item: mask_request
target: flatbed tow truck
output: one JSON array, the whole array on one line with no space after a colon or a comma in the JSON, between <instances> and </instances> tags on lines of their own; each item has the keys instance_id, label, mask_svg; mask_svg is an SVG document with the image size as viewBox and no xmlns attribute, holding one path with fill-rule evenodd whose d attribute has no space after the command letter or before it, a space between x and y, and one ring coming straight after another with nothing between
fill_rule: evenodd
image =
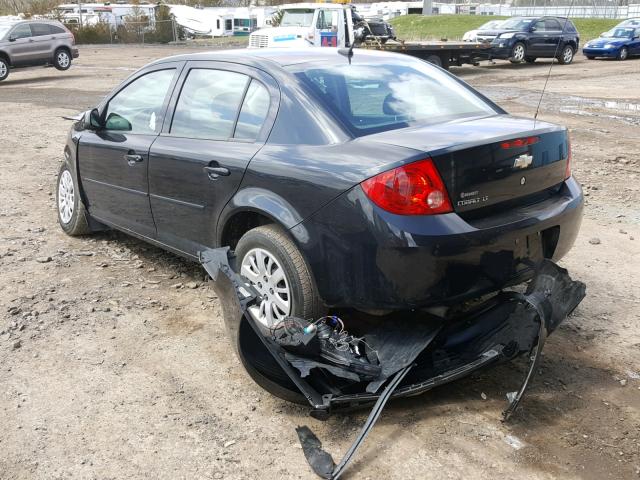
<instances>
[{"instance_id":1,"label":"flatbed tow truck","mask_svg":"<svg viewBox=\"0 0 640 480\"><path fill-rule=\"evenodd\" d=\"M356 12L355 7L342 0L332 0L332 3L303 3L284 5L280 7L281 17L279 26L261 29L250 34L249 48L288 48L331 47L346 48L353 47L393 52L410 55L435 64L445 69L466 64L476 65L481 60L489 58L489 43L465 42L443 40L437 41L404 41L396 39L392 26L378 20L366 20Z\"/></svg>"}]
</instances>

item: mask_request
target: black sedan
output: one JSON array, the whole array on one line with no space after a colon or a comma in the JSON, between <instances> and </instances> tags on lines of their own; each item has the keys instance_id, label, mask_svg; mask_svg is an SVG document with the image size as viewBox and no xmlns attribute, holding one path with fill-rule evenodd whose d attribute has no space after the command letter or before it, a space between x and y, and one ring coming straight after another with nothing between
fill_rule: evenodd
<instances>
[{"instance_id":1,"label":"black sedan","mask_svg":"<svg viewBox=\"0 0 640 480\"><path fill-rule=\"evenodd\" d=\"M579 183L571 176L569 139L565 127L510 115L463 82L439 68L408 56L356 50L350 62L345 52L334 49L250 50L183 55L156 61L130 76L99 105L75 123L68 138L57 187L58 217L62 229L72 236L112 227L194 260L205 248L228 245L235 250L238 271L253 283L263 299L254 314L267 326L290 315L313 320L330 309L351 308L378 314L393 311L454 304L531 278L534 264L545 258L557 260L570 250L580 226L583 198Z\"/></svg>"}]
</instances>

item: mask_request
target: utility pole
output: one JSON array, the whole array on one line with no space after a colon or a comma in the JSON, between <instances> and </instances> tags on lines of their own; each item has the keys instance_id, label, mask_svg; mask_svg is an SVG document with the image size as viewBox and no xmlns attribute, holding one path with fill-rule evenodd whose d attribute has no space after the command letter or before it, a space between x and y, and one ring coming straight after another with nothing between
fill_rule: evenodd
<instances>
[{"instance_id":1,"label":"utility pole","mask_svg":"<svg viewBox=\"0 0 640 480\"><path fill-rule=\"evenodd\" d=\"M81 0L77 0L78 9L79 15L79 21L80 29L84 28L83 27L82 9L82 5Z\"/></svg>"},{"instance_id":2,"label":"utility pole","mask_svg":"<svg viewBox=\"0 0 640 480\"><path fill-rule=\"evenodd\" d=\"M422 14L425 15L432 15L433 11L433 1L431 0L423 0L423 5Z\"/></svg>"}]
</instances>

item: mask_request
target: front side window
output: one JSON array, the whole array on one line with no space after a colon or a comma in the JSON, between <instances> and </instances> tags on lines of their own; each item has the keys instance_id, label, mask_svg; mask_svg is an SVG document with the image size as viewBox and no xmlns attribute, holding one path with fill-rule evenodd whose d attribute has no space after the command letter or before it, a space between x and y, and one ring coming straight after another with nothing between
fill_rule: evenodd
<instances>
[{"instance_id":1,"label":"front side window","mask_svg":"<svg viewBox=\"0 0 640 480\"><path fill-rule=\"evenodd\" d=\"M171 128L171 134L190 138L213 139L230 139L233 135L233 130L240 107L249 79L246 75L234 72L208 69L192 69L185 82L176 106Z\"/></svg>"},{"instance_id":2,"label":"front side window","mask_svg":"<svg viewBox=\"0 0 640 480\"><path fill-rule=\"evenodd\" d=\"M31 24L31 28L32 34L34 37L39 36L43 36L50 35L51 33L51 29L49 25L47 24Z\"/></svg>"},{"instance_id":3,"label":"front side window","mask_svg":"<svg viewBox=\"0 0 640 480\"><path fill-rule=\"evenodd\" d=\"M115 95L109 102L105 116L105 128L109 130L125 131L135 134L158 134L161 127L164 102L175 73L175 69L169 69L151 72L135 80Z\"/></svg>"},{"instance_id":4,"label":"front side window","mask_svg":"<svg viewBox=\"0 0 640 480\"><path fill-rule=\"evenodd\" d=\"M15 39L27 38L31 37L31 30L29 24L22 24L17 26L13 29L11 33L11 37Z\"/></svg>"},{"instance_id":5,"label":"front side window","mask_svg":"<svg viewBox=\"0 0 640 480\"><path fill-rule=\"evenodd\" d=\"M317 28L321 30L337 29L337 23L338 21L337 16L337 11L325 10L320 10L319 13L317 23Z\"/></svg>"},{"instance_id":6,"label":"front side window","mask_svg":"<svg viewBox=\"0 0 640 480\"><path fill-rule=\"evenodd\" d=\"M270 96L268 90L260 82L253 80L247 92L243 103L235 130L234 138L249 140L257 140L268 113L270 104Z\"/></svg>"},{"instance_id":7,"label":"front side window","mask_svg":"<svg viewBox=\"0 0 640 480\"><path fill-rule=\"evenodd\" d=\"M343 122L357 136L415 125L431 124L461 118L493 115L499 113L483 99L448 75L423 62L412 60L405 63L397 60L393 63L347 63L328 67L320 66L315 67L303 64L289 67L302 82L315 93L320 102Z\"/></svg>"}]
</instances>

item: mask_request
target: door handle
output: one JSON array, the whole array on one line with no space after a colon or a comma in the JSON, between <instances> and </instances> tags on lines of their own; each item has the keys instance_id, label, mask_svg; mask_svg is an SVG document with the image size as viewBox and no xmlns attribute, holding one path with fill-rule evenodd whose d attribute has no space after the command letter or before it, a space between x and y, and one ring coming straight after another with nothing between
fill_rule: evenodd
<instances>
[{"instance_id":1,"label":"door handle","mask_svg":"<svg viewBox=\"0 0 640 480\"><path fill-rule=\"evenodd\" d=\"M230 171L226 168L222 167L210 167L208 166L203 168L203 169L207 174L210 180L215 180L219 178L221 176L228 176L230 175Z\"/></svg>"},{"instance_id":2,"label":"door handle","mask_svg":"<svg viewBox=\"0 0 640 480\"><path fill-rule=\"evenodd\" d=\"M133 166L137 163L141 163L144 159L142 155L140 155L133 153L129 153L124 155L124 157L127 162L129 166Z\"/></svg>"}]
</instances>

